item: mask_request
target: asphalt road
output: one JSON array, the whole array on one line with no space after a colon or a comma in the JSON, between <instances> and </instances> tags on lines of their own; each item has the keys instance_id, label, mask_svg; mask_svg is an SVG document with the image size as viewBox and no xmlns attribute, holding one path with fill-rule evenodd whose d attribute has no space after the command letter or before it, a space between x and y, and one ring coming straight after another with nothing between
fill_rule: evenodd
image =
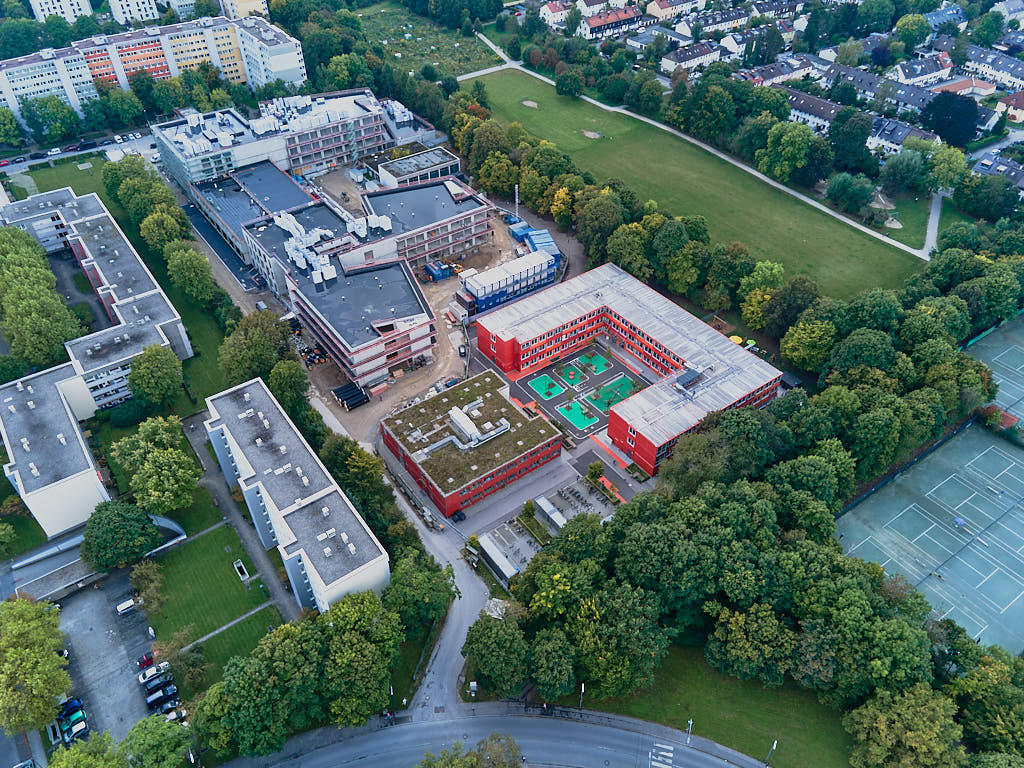
<instances>
[{"instance_id":1,"label":"asphalt road","mask_svg":"<svg viewBox=\"0 0 1024 768\"><path fill-rule=\"evenodd\" d=\"M271 764L278 766L300 766L304 768L339 768L343 766L386 766L400 768L416 766L427 751L437 754L459 740L470 747L495 732L511 735L520 746L527 765L556 768L720 768L727 763L719 756L706 753L685 745L685 739L673 740L614 727L560 719L521 715L479 716L428 722L415 722L361 734L341 742L308 752L299 757ZM754 760L743 760L740 765L756 765Z\"/></svg>"},{"instance_id":2,"label":"asphalt road","mask_svg":"<svg viewBox=\"0 0 1024 768\"><path fill-rule=\"evenodd\" d=\"M63 153L55 156L42 159L30 160L20 163L12 163L0 169L10 175L21 173L31 169L36 166L43 167L51 160L58 160L105 151L109 149L119 149L127 153L131 151L137 154L142 154L147 157L158 150L149 147L153 140L152 136L147 132L142 134L142 139L126 141L121 144L111 144L107 146L98 146L92 149ZM22 155L27 158L30 151L26 150Z\"/></svg>"}]
</instances>

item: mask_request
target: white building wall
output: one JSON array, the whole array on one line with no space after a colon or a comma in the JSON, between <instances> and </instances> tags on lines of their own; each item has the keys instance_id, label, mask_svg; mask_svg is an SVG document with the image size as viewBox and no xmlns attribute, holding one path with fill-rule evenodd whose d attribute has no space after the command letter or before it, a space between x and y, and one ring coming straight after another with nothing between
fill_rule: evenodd
<instances>
[{"instance_id":1,"label":"white building wall","mask_svg":"<svg viewBox=\"0 0 1024 768\"><path fill-rule=\"evenodd\" d=\"M328 588L319 577L317 570L310 568L305 570L311 586L317 607L322 612L327 611L331 605L347 595L371 590L379 595L386 588L390 581L388 558L383 555L349 574L344 578L336 582Z\"/></svg>"},{"instance_id":2,"label":"white building wall","mask_svg":"<svg viewBox=\"0 0 1024 768\"><path fill-rule=\"evenodd\" d=\"M36 20L42 22L49 16L54 15L61 17L71 25L79 16L91 15L93 11L89 0L30 0L31 7Z\"/></svg>"},{"instance_id":3,"label":"white building wall","mask_svg":"<svg viewBox=\"0 0 1024 768\"><path fill-rule=\"evenodd\" d=\"M52 538L84 524L99 503L109 500L109 496L98 475L94 470L90 469L84 472L49 485L35 492L22 496L23 501L46 534L48 538Z\"/></svg>"},{"instance_id":4,"label":"white building wall","mask_svg":"<svg viewBox=\"0 0 1024 768\"><path fill-rule=\"evenodd\" d=\"M111 14L118 23L126 25L133 21L148 21L158 19L159 15L156 5L155 0L110 0Z\"/></svg>"}]
</instances>

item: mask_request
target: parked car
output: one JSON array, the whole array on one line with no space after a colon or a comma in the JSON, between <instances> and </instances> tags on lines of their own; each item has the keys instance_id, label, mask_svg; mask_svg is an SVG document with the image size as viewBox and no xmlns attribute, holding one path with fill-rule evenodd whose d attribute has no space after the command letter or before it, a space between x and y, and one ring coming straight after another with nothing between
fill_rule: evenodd
<instances>
[{"instance_id":1,"label":"parked car","mask_svg":"<svg viewBox=\"0 0 1024 768\"><path fill-rule=\"evenodd\" d=\"M63 738L66 744L70 744L75 740L79 738L84 738L88 732L88 726L87 721L83 719L66 731L63 732Z\"/></svg>"},{"instance_id":2,"label":"parked car","mask_svg":"<svg viewBox=\"0 0 1024 768\"><path fill-rule=\"evenodd\" d=\"M57 719L60 720L65 718L73 712L82 708L82 702L80 698L74 697L75 698L70 698L61 703Z\"/></svg>"},{"instance_id":3,"label":"parked car","mask_svg":"<svg viewBox=\"0 0 1024 768\"><path fill-rule=\"evenodd\" d=\"M124 140L121 135L114 135L114 140L116 144L121 144L125 141Z\"/></svg>"},{"instance_id":4,"label":"parked car","mask_svg":"<svg viewBox=\"0 0 1024 768\"><path fill-rule=\"evenodd\" d=\"M3 159L5 160L0 160L0 167L4 167L10 164L11 160Z\"/></svg>"},{"instance_id":5,"label":"parked car","mask_svg":"<svg viewBox=\"0 0 1024 768\"><path fill-rule=\"evenodd\" d=\"M79 146L76 144L72 144L67 146L62 149L63 152L73 152L78 150Z\"/></svg>"},{"instance_id":6,"label":"parked car","mask_svg":"<svg viewBox=\"0 0 1024 768\"><path fill-rule=\"evenodd\" d=\"M12 162L16 164L25 162L26 158L24 156L20 156L16 158L12 161Z\"/></svg>"},{"instance_id":7,"label":"parked car","mask_svg":"<svg viewBox=\"0 0 1024 768\"><path fill-rule=\"evenodd\" d=\"M139 132L135 132L131 134L131 138L137 140L138 140L142 138L142 134Z\"/></svg>"},{"instance_id":8,"label":"parked car","mask_svg":"<svg viewBox=\"0 0 1024 768\"><path fill-rule=\"evenodd\" d=\"M78 148L80 150L84 150L93 149L97 147L97 142L94 140L87 140L79 143Z\"/></svg>"},{"instance_id":9,"label":"parked car","mask_svg":"<svg viewBox=\"0 0 1024 768\"><path fill-rule=\"evenodd\" d=\"M151 664L138 674L138 681L140 685L144 685L157 676L161 675L169 670L169 662L165 661L158 664Z\"/></svg>"},{"instance_id":10,"label":"parked car","mask_svg":"<svg viewBox=\"0 0 1024 768\"><path fill-rule=\"evenodd\" d=\"M460 522L465 521L466 517L465 513L460 510L453 513L452 518L453 522Z\"/></svg>"},{"instance_id":11,"label":"parked car","mask_svg":"<svg viewBox=\"0 0 1024 768\"><path fill-rule=\"evenodd\" d=\"M114 144L114 143L113 139L105 139L99 142L100 146L108 146Z\"/></svg>"},{"instance_id":12,"label":"parked car","mask_svg":"<svg viewBox=\"0 0 1024 768\"><path fill-rule=\"evenodd\" d=\"M173 685L168 685L164 688L150 693L146 698L147 707L151 709L155 709L167 702L177 697L178 691L177 686Z\"/></svg>"},{"instance_id":13,"label":"parked car","mask_svg":"<svg viewBox=\"0 0 1024 768\"><path fill-rule=\"evenodd\" d=\"M50 157L59 155L63 151L59 148L55 147L46 152L46 156L50 156Z\"/></svg>"},{"instance_id":14,"label":"parked car","mask_svg":"<svg viewBox=\"0 0 1024 768\"><path fill-rule=\"evenodd\" d=\"M173 682L173 675L169 672L165 672L151 679L144 684L145 692L148 694L158 690Z\"/></svg>"},{"instance_id":15,"label":"parked car","mask_svg":"<svg viewBox=\"0 0 1024 768\"><path fill-rule=\"evenodd\" d=\"M44 159L47 155L47 153L41 152L34 152L29 155L29 159Z\"/></svg>"},{"instance_id":16,"label":"parked car","mask_svg":"<svg viewBox=\"0 0 1024 768\"><path fill-rule=\"evenodd\" d=\"M147 652L138 658L136 662L138 669L144 669L150 667L154 662L154 654L151 652Z\"/></svg>"},{"instance_id":17,"label":"parked car","mask_svg":"<svg viewBox=\"0 0 1024 768\"><path fill-rule=\"evenodd\" d=\"M467 349L465 345L460 344L458 349L460 357L465 358L467 354Z\"/></svg>"},{"instance_id":18,"label":"parked car","mask_svg":"<svg viewBox=\"0 0 1024 768\"><path fill-rule=\"evenodd\" d=\"M170 721L183 719L187 713L183 710L176 714L176 717L172 718L171 715L175 713L176 708L181 705L181 700L175 697L158 706L158 713L164 715Z\"/></svg>"},{"instance_id":19,"label":"parked car","mask_svg":"<svg viewBox=\"0 0 1024 768\"><path fill-rule=\"evenodd\" d=\"M87 726L87 719L84 709L79 708L63 719L58 721L64 741L68 743Z\"/></svg>"}]
</instances>

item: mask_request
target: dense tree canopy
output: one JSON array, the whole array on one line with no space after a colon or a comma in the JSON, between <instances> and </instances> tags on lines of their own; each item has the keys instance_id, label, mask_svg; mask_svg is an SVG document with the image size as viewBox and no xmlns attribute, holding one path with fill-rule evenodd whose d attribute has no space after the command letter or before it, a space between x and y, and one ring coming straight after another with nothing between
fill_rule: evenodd
<instances>
[{"instance_id":1,"label":"dense tree canopy","mask_svg":"<svg viewBox=\"0 0 1024 768\"><path fill-rule=\"evenodd\" d=\"M134 505L116 501L107 501L99 504L86 522L81 549L82 557L99 571L107 571L125 566L140 559L143 555L160 544L161 538L159 531L147 514Z\"/></svg>"}]
</instances>

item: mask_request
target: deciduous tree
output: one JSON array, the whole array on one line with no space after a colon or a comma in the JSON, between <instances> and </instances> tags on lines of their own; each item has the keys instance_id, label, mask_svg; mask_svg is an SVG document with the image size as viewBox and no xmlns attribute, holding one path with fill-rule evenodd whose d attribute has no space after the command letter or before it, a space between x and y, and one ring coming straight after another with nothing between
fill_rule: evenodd
<instances>
[{"instance_id":1,"label":"deciduous tree","mask_svg":"<svg viewBox=\"0 0 1024 768\"><path fill-rule=\"evenodd\" d=\"M193 743L189 729L176 722L170 722L160 715L152 715L137 722L117 747L129 768L177 768L182 764L186 750Z\"/></svg>"},{"instance_id":2,"label":"deciduous tree","mask_svg":"<svg viewBox=\"0 0 1024 768\"><path fill-rule=\"evenodd\" d=\"M290 334L289 327L269 311L265 310L246 315L221 345L219 353L219 365L229 385L238 384L257 377L267 378L275 364L291 355L288 342Z\"/></svg>"},{"instance_id":3,"label":"deciduous tree","mask_svg":"<svg viewBox=\"0 0 1024 768\"><path fill-rule=\"evenodd\" d=\"M115 501L108 501L98 504L86 523L81 548L81 556L98 571L107 571L125 566L138 560L146 553L160 544L161 538L159 531L147 514L134 505Z\"/></svg>"},{"instance_id":4,"label":"deciduous tree","mask_svg":"<svg viewBox=\"0 0 1024 768\"><path fill-rule=\"evenodd\" d=\"M70 689L71 681L66 669L66 660L57 652L63 647L64 639L59 627L59 608L48 603L17 598L0 602L0 727L9 734L24 730L41 728L56 716L58 697Z\"/></svg>"},{"instance_id":5,"label":"deciduous tree","mask_svg":"<svg viewBox=\"0 0 1024 768\"><path fill-rule=\"evenodd\" d=\"M142 353L132 360L128 378L128 384L133 396L140 399L148 406L159 408L170 402L180 393L183 382L182 363L170 347L154 344L143 349Z\"/></svg>"},{"instance_id":6,"label":"deciduous tree","mask_svg":"<svg viewBox=\"0 0 1024 768\"><path fill-rule=\"evenodd\" d=\"M487 688L503 698L516 695L523 684L527 669L528 648L523 631L513 618L499 619L482 614L469 629L461 652L478 671L482 680Z\"/></svg>"}]
</instances>

